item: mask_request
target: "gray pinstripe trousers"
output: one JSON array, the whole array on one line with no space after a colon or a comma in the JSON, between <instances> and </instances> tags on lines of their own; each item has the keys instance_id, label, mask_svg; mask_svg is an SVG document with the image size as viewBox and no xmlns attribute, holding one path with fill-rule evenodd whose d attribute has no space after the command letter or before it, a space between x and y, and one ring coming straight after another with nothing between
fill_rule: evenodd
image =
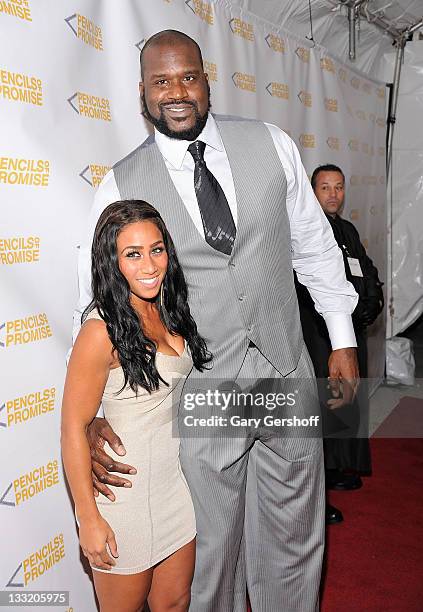
<instances>
[{"instance_id":1,"label":"gray pinstripe trousers","mask_svg":"<svg viewBox=\"0 0 423 612\"><path fill-rule=\"evenodd\" d=\"M197 526L197 548L195 573L192 588L191 612L245 612L247 586L253 612L316 612L324 546L324 483L322 441L318 438L285 438L249 431L244 437L230 438L181 438L181 464L193 497ZM280 378L280 375L256 348L249 348L236 382L242 387L242 379ZM289 376L310 378L312 370L309 355L304 347L297 369Z\"/></svg>"}]
</instances>

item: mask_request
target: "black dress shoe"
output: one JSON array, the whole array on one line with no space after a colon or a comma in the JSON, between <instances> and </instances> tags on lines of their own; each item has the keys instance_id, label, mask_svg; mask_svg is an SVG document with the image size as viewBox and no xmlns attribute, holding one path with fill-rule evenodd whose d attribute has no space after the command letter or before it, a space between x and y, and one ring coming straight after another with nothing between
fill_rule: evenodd
<instances>
[{"instance_id":1,"label":"black dress shoe","mask_svg":"<svg viewBox=\"0 0 423 612\"><path fill-rule=\"evenodd\" d=\"M347 474L339 470L326 470L326 488L328 489L341 491L350 490L355 490L361 488L363 483L359 475L355 474Z\"/></svg>"},{"instance_id":2,"label":"black dress shoe","mask_svg":"<svg viewBox=\"0 0 423 612\"><path fill-rule=\"evenodd\" d=\"M326 504L325 517L325 521L326 525L329 525L339 523L344 521L343 516L341 511L335 507L329 504Z\"/></svg>"}]
</instances>

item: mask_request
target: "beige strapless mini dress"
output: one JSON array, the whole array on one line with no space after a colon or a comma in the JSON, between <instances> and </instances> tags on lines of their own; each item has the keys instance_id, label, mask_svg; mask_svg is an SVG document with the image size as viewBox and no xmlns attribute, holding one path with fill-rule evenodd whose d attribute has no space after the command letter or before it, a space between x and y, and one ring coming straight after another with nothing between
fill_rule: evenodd
<instances>
[{"instance_id":1,"label":"beige strapless mini dress","mask_svg":"<svg viewBox=\"0 0 423 612\"><path fill-rule=\"evenodd\" d=\"M112 570L96 570L119 574L134 574L152 567L192 540L196 534L194 511L190 494L179 460L179 438L177 434L177 409L184 382L192 367L192 360L186 342L184 352L179 356L172 356L157 352L156 360L157 369L169 386L160 383L159 389L150 394L143 389L139 389L137 397L128 385L118 394L124 383L122 367L111 370L104 392L102 402L105 417L125 445L126 455L122 458L109 449L107 453L117 460L135 466L138 474L124 476L132 481L132 488L113 488L117 500L112 502L103 496L96 498L98 509L115 533L119 556ZM101 318L94 310L88 318Z\"/></svg>"}]
</instances>

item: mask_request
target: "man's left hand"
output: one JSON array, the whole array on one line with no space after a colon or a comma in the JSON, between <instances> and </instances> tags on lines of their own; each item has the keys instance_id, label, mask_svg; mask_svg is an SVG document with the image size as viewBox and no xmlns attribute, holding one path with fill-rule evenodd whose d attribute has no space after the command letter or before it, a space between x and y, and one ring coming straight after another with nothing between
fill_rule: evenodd
<instances>
[{"instance_id":1,"label":"man's left hand","mask_svg":"<svg viewBox=\"0 0 423 612\"><path fill-rule=\"evenodd\" d=\"M355 348L343 348L332 351L328 361L329 373L329 383L333 398L327 402L331 409L335 409L353 402L359 385L359 371L357 357L357 353Z\"/></svg>"}]
</instances>

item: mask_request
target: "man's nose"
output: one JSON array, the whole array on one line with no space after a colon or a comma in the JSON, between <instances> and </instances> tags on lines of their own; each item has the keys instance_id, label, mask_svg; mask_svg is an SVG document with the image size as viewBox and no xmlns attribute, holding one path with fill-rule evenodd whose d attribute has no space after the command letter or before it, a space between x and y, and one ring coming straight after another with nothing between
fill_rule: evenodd
<instances>
[{"instance_id":1,"label":"man's nose","mask_svg":"<svg viewBox=\"0 0 423 612\"><path fill-rule=\"evenodd\" d=\"M186 98L188 94L187 90L184 83L178 79L178 80L173 81L171 82L171 86L168 92L169 99L170 98L175 99L177 100Z\"/></svg>"}]
</instances>

